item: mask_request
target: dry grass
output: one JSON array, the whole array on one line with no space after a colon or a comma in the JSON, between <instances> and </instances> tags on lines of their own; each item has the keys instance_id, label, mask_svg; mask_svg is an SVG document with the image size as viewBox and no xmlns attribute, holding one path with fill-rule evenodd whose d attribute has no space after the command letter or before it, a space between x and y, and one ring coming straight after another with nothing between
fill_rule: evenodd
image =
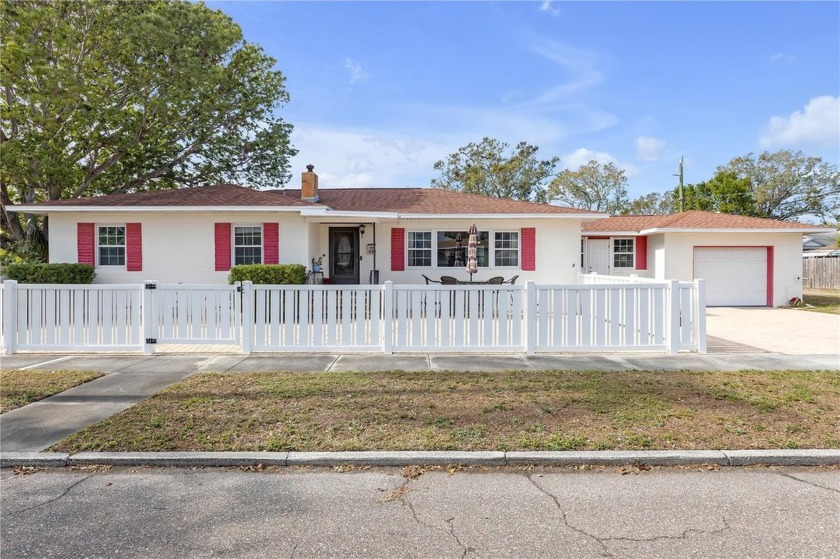
<instances>
[{"instance_id":1,"label":"dry grass","mask_svg":"<svg viewBox=\"0 0 840 559\"><path fill-rule=\"evenodd\" d=\"M0 413L4 413L61 392L78 385L103 376L102 372L60 370L56 371L33 370L0 371Z\"/></svg>"},{"instance_id":2,"label":"dry grass","mask_svg":"<svg viewBox=\"0 0 840 559\"><path fill-rule=\"evenodd\" d=\"M433 372L336 373L252 373L196 375L103 422L75 434L52 448L61 451L215 451L238 450L280 451L393 450L493 450L797 448L840 447L840 375L834 372L543 372L521 371L498 373Z\"/></svg>"},{"instance_id":3,"label":"dry grass","mask_svg":"<svg viewBox=\"0 0 840 559\"><path fill-rule=\"evenodd\" d=\"M803 310L833 314L840 314L840 291L835 290L804 289L803 301L807 306L802 308Z\"/></svg>"}]
</instances>

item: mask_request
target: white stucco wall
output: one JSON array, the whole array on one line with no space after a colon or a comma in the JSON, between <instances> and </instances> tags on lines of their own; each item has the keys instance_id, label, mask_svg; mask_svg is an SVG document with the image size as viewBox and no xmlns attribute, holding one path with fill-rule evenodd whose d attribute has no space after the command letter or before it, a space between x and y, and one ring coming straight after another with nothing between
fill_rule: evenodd
<instances>
[{"instance_id":1,"label":"white stucco wall","mask_svg":"<svg viewBox=\"0 0 840 559\"><path fill-rule=\"evenodd\" d=\"M668 279L693 280L694 266L693 256L695 247L773 247L773 306L785 305L792 297L802 297L802 259L801 255L802 233L765 233L665 233L665 250L667 254L665 265L664 277Z\"/></svg>"},{"instance_id":2,"label":"white stucco wall","mask_svg":"<svg viewBox=\"0 0 840 559\"><path fill-rule=\"evenodd\" d=\"M659 234L648 236L648 272L647 277L663 280L666 279L665 274L665 246L664 235Z\"/></svg>"},{"instance_id":3,"label":"white stucco wall","mask_svg":"<svg viewBox=\"0 0 840 559\"><path fill-rule=\"evenodd\" d=\"M215 272L215 244L214 223L228 222L234 225L260 225L267 222L279 222L280 250L280 264L301 264L309 266L309 229L303 218L294 213L253 213L235 212L177 213L79 212L70 214L55 213L49 217L50 258L52 262L77 262L77 223L94 223L98 225L122 225L129 222L142 224L143 269L138 272L127 272L125 266L117 267L97 266L95 283L137 283L146 280L156 280L167 283L226 284L228 272Z\"/></svg>"},{"instance_id":4,"label":"white stucco wall","mask_svg":"<svg viewBox=\"0 0 840 559\"><path fill-rule=\"evenodd\" d=\"M116 225L138 222L142 224L143 269L139 272L128 272L124 266L116 267L97 266L95 283L138 283L148 279L169 283L226 284L228 272L215 272L215 248L214 223L227 222L236 225L257 225L272 221L280 224L280 264L302 264L309 268L311 259L329 253L329 228L338 226L355 227L364 220L345 224L308 222L295 213L261 213L227 212L175 213L80 212L64 214L57 213L50 216L50 253L52 262L77 262L77 224ZM518 231L523 227L536 227L536 271L526 273L520 267L480 268L474 276L475 281L499 275L509 278L518 274L517 284L531 280L541 283L575 283L579 269L580 255L580 222L576 220L529 220L475 220L480 231ZM463 268L408 268L402 272L391 272L391 228L401 227L408 231L467 230L471 222L447 220L403 220L376 224L376 263L380 283L390 280L396 283L425 283L421 274L436 278L448 274L467 281L470 277ZM374 265L374 255L367 253L367 245L374 242L373 226L367 219L365 235L360 238L360 284L367 284ZM330 270L326 259L325 270Z\"/></svg>"}]
</instances>

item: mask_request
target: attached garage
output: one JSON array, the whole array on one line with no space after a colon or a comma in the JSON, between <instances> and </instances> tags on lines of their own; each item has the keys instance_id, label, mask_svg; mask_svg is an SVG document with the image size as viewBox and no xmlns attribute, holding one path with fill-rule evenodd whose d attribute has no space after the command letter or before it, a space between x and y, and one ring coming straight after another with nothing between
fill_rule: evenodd
<instances>
[{"instance_id":1,"label":"attached garage","mask_svg":"<svg viewBox=\"0 0 840 559\"><path fill-rule=\"evenodd\" d=\"M706 300L708 306L767 306L771 304L768 295L768 280L769 270L768 247L694 247L693 279L704 279L706 283Z\"/></svg>"}]
</instances>

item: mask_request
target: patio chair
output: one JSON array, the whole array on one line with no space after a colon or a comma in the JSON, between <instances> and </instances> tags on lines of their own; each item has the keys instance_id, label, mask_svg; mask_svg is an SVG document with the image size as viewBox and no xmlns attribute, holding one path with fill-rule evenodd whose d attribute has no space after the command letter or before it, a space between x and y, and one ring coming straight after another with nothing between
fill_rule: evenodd
<instances>
[{"instance_id":1,"label":"patio chair","mask_svg":"<svg viewBox=\"0 0 840 559\"><path fill-rule=\"evenodd\" d=\"M446 285L455 285L457 284L457 280L455 277L449 276L441 276L440 281L441 284Z\"/></svg>"},{"instance_id":2,"label":"patio chair","mask_svg":"<svg viewBox=\"0 0 840 559\"><path fill-rule=\"evenodd\" d=\"M515 284L516 281L518 277L518 275L515 275L508 280L503 282L503 283L512 285Z\"/></svg>"},{"instance_id":3,"label":"patio chair","mask_svg":"<svg viewBox=\"0 0 840 559\"><path fill-rule=\"evenodd\" d=\"M421 274L422 276L425 280L427 285L434 284L440 284L443 282L435 280L434 280L423 274Z\"/></svg>"},{"instance_id":4,"label":"patio chair","mask_svg":"<svg viewBox=\"0 0 840 559\"><path fill-rule=\"evenodd\" d=\"M501 276L495 276L497 277L492 277L485 283L490 284L503 284L505 279Z\"/></svg>"}]
</instances>

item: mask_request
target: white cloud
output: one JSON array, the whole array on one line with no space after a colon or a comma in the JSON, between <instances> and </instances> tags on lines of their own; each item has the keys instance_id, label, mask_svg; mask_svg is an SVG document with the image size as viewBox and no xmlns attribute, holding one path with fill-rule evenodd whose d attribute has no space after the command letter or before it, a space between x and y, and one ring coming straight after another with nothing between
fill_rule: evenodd
<instances>
[{"instance_id":1,"label":"white cloud","mask_svg":"<svg viewBox=\"0 0 840 559\"><path fill-rule=\"evenodd\" d=\"M315 124L296 123L292 136L292 143L299 150L299 154L291 160L292 179L288 187L299 188L300 174L308 163L314 164L319 177L319 184L326 188L429 186L430 179L437 174L433 169L434 163L460 147L433 137L413 137L382 130L338 129Z\"/></svg>"},{"instance_id":2,"label":"white cloud","mask_svg":"<svg viewBox=\"0 0 840 559\"><path fill-rule=\"evenodd\" d=\"M790 146L804 144L819 144L823 145L836 144L840 141L840 97L827 96L813 97L805 107L803 111L795 111L788 117L773 116L760 139L760 143L763 147L782 146Z\"/></svg>"},{"instance_id":3,"label":"white cloud","mask_svg":"<svg viewBox=\"0 0 840 559\"><path fill-rule=\"evenodd\" d=\"M770 56L769 60L772 62L795 62L795 57L787 53L782 52L778 52Z\"/></svg>"},{"instance_id":4,"label":"white cloud","mask_svg":"<svg viewBox=\"0 0 840 559\"><path fill-rule=\"evenodd\" d=\"M595 151L584 148L580 148L571 153L561 157L561 164L566 168L574 170L588 163L593 160L603 165L608 163L612 163L617 167L624 170L627 177L631 177L638 174L638 169L631 164L620 163L615 157L608 153Z\"/></svg>"},{"instance_id":5,"label":"white cloud","mask_svg":"<svg viewBox=\"0 0 840 559\"><path fill-rule=\"evenodd\" d=\"M368 80L371 76L366 72L364 70L359 62L351 58L345 58L344 68L350 73L350 85Z\"/></svg>"},{"instance_id":6,"label":"white cloud","mask_svg":"<svg viewBox=\"0 0 840 559\"><path fill-rule=\"evenodd\" d=\"M545 12L553 16L558 16L561 12L561 8L554 8L552 5L552 0L544 0L539 7L540 11Z\"/></svg>"},{"instance_id":7,"label":"white cloud","mask_svg":"<svg viewBox=\"0 0 840 559\"><path fill-rule=\"evenodd\" d=\"M661 155L666 144L662 141L653 137L643 137L645 136L636 138L635 142L638 158L644 161L656 161Z\"/></svg>"}]
</instances>

